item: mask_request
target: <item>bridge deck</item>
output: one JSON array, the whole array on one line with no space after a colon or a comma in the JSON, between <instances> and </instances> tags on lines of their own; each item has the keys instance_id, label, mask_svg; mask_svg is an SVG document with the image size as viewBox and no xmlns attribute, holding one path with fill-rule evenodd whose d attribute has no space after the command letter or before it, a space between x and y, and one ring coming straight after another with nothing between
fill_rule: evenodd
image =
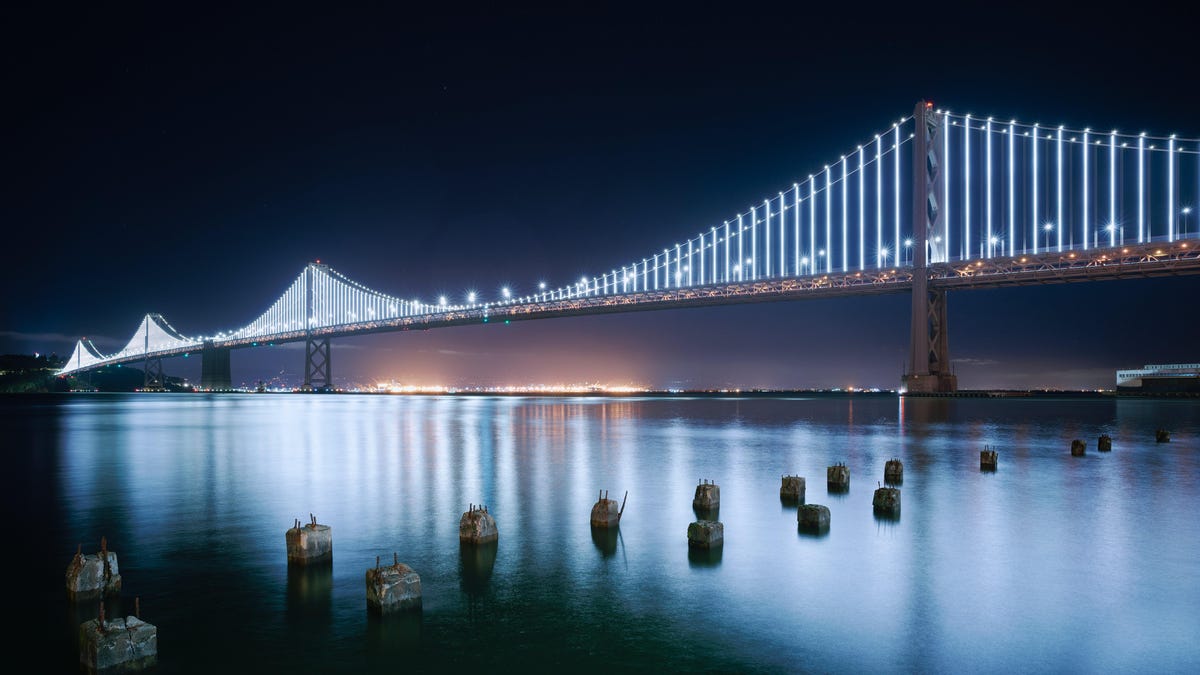
<instances>
[{"instance_id":1,"label":"bridge deck","mask_svg":"<svg viewBox=\"0 0 1200 675\"><path fill-rule=\"evenodd\" d=\"M308 337L345 337L374 333L429 329L503 321L516 321L653 310L908 292L912 286L913 267L903 266L888 269L777 278L609 295L597 295L536 302L488 305L381 320L366 321L319 328L308 332L298 330L259 337L234 339L212 342L214 348L239 348L304 340ZM985 259L934 264L928 267L929 287L957 290L1200 274L1200 242L1190 240L1171 243L1156 243ZM194 345L110 360L96 366L136 363L149 359L200 353L202 346Z\"/></svg>"}]
</instances>

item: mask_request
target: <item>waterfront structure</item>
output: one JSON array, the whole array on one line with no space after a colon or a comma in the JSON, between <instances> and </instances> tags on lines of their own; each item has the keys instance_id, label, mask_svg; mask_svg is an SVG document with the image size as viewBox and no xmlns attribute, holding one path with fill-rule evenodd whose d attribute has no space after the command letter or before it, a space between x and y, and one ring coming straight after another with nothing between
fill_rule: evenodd
<instances>
[{"instance_id":1,"label":"waterfront structure","mask_svg":"<svg viewBox=\"0 0 1200 675\"><path fill-rule=\"evenodd\" d=\"M428 301L374 291L317 261L307 265L262 315L237 329L199 336L182 336L159 314L146 314L131 340L118 352L104 355L86 337L80 340L60 375L76 373L111 364L143 363L146 389L162 388L162 358L198 354L203 360L202 389L229 387L229 350L304 341L306 390L332 387L330 342L333 338L371 333L604 313L867 294L910 293L912 300L910 351L901 388L909 392L953 392L958 386L949 359L947 293L952 290L1200 273L1200 238L1178 219L1188 203L1200 202L1200 140L1045 126L952 112L921 100L910 114L891 124L831 164L741 212L639 258L552 288L540 280L525 293L506 285L493 301L466 292L463 303Z\"/></svg>"},{"instance_id":2,"label":"waterfront structure","mask_svg":"<svg viewBox=\"0 0 1200 675\"><path fill-rule=\"evenodd\" d=\"M1117 371L1116 376L1117 391L1131 393L1137 392L1152 393L1200 393L1200 363L1189 363L1187 364L1148 364L1139 369Z\"/></svg>"}]
</instances>

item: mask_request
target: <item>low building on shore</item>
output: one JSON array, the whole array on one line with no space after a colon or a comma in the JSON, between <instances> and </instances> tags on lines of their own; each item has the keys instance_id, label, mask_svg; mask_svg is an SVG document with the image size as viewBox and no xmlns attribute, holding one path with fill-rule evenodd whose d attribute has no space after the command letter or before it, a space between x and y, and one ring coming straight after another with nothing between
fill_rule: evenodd
<instances>
[{"instance_id":1,"label":"low building on shore","mask_svg":"<svg viewBox=\"0 0 1200 675\"><path fill-rule=\"evenodd\" d=\"M1200 363L1188 364L1147 364L1140 369L1116 371L1116 383L1118 393L1170 394L1200 394Z\"/></svg>"}]
</instances>

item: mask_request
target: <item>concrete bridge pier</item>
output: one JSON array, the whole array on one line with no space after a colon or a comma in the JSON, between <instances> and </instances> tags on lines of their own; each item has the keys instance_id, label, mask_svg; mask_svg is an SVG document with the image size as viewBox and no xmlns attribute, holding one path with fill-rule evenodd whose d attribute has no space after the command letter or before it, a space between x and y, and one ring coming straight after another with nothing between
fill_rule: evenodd
<instances>
[{"instance_id":1,"label":"concrete bridge pier","mask_svg":"<svg viewBox=\"0 0 1200 675\"><path fill-rule=\"evenodd\" d=\"M216 348L209 342L204 345L201 355L202 360L201 367L201 388L210 391L226 391L232 389L230 358L230 348Z\"/></svg>"}]
</instances>

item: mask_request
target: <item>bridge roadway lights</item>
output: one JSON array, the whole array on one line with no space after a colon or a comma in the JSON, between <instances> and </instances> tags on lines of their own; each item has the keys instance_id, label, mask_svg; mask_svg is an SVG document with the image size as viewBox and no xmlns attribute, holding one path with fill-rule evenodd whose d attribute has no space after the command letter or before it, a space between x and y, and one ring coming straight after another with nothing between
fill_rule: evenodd
<instances>
[{"instance_id":1,"label":"bridge roadway lights","mask_svg":"<svg viewBox=\"0 0 1200 675\"><path fill-rule=\"evenodd\" d=\"M210 391L227 391L232 389L230 358L231 349L225 348L215 348L210 343L205 345L202 354L201 388Z\"/></svg>"}]
</instances>

